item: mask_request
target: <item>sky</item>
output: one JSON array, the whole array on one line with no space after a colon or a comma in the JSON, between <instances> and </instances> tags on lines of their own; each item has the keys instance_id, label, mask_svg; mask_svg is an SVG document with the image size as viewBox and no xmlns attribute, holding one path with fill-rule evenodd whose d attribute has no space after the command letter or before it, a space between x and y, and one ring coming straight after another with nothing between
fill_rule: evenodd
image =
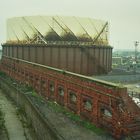
<instances>
[{"instance_id":1,"label":"sky","mask_svg":"<svg viewBox=\"0 0 140 140\"><path fill-rule=\"evenodd\" d=\"M20 16L44 15L56 15L73 16L88 17L92 18L105 20L109 22L109 41L111 46L113 46L114 50L121 49L134 49L134 44L135 40L140 42L140 0L0 0L0 43L5 43L6 41L6 22L7 18L15 17ZM138 50L140 50L140 45L139 43Z\"/></svg>"}]
</instances>

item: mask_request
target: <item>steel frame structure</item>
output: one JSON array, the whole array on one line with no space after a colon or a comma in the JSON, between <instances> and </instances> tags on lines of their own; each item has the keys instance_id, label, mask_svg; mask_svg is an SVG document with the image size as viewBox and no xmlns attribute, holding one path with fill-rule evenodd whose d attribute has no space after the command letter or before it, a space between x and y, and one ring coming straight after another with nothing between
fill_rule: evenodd
<instances>
[{"instance_id":1,"label":"steel frame structure","mask_svg":"<svg viewBox=\"0 0 140 140\"><path fill-rule=\"evenodd\" d=\"M17 43L41 43L46 44L50 41L56 41L56 40L60 42L64 41L72 43L75 42L79 44L89 44L87 43L94 45L101 45L105 46L108 45L108 22L100 20L97 20L89 18L72 17L58 16L26 16L24 17L17 17L8 19L7 24L7 42L16 44Z\"/></svg>"}]
</instances>

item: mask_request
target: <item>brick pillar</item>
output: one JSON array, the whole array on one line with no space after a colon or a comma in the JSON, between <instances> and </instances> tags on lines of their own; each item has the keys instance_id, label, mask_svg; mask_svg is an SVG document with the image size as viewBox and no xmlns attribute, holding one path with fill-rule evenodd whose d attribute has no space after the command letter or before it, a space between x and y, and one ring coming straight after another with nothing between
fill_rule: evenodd
<instances>
[{"instance_id":1,"label":"brick pillar","mask_svg":"<svg viewBox=\"0 0 140 140\"><path fill-rule=\"evenodd\" d=\"M77 97L77 114L80 115L81 109L81 95L80 97L81 92L79 91L78 90Z\"/></svg>"},{"instance_id":2,"label":"brick pillar","mask_svg":"<svg viewBox=\"0 0 140 140\"><path fill-rule=\"evenodd\" d=\"M68 90L66 85L65 83L64 90L64 106L66 106L67 108L68 102Z\"/></svg>"},{"instance_id":3,"label":"brick pillar","mask_svg":"<svg viewBox=\"0 0 140 140\"><path fill-rule=\"evenodd\" d=\"M93 120L92 120L95 125L99 124L98 123L98 119L99 115L98 115L100 112L100 108L98 103L99 101L97 96L96 95L93 99L93 110L92 117L93 115Z\"/></svg>"}]
</instances>

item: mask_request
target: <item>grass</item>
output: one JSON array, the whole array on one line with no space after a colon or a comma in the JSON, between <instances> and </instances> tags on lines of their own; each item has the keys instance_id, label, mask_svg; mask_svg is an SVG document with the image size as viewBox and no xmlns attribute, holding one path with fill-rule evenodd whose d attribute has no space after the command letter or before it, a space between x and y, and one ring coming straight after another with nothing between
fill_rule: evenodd
<instances>
[{"instance_id":1,"label":"grass","mask_svg":"<svg viewBox=\"0 0 140 140\"><path fill-rule=\"evenodd\" d=\"M57 112L61 113L65 115L73 121L88 129L93 131L94 132L99 135L103 135L106 134L105 130L104 130L100 128L98 128L94 125L88 121L86 120L81 119L81 117L77 115L72 112L71 112L67 109L54 102L48 101L48 106L52 108Z\"/></svg>"},{"instance_id":2,"label":"grass","mask_svg":"<svg viewBox=\"0 0 140 140\"><path fill-rule=\"evenodd\" d=\"M5 125L4 127L5 120L4 119L4 115L2 111L1 110L0 108L0 130L4 129Z\"/></svg>"},{"instance_id":3,"label":"grass","mask_svg":"<svg viewBox=\"0 0 140 140\"><path fill-rule=\"evenodd\" d=\"M1 70L0 72L0 76L4 77L5 76L7 75L3 72Z\"/></svg>"}]
</instances>

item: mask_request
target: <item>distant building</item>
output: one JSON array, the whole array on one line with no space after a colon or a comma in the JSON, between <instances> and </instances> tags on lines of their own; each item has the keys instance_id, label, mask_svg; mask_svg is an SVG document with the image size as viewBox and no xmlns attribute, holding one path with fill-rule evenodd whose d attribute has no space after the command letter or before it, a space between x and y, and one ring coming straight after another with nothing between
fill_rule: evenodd
<instances>
[{"instance_id":1,"label":"distant building","mask_svg":"<svg viewBox=\"0 0 140 140\"><path fill-rule=\"evenodd\" d=\"M122 57L112 57L112 64L119 65L123 64L122 63Z\"/></svg>"}]
</instances>

